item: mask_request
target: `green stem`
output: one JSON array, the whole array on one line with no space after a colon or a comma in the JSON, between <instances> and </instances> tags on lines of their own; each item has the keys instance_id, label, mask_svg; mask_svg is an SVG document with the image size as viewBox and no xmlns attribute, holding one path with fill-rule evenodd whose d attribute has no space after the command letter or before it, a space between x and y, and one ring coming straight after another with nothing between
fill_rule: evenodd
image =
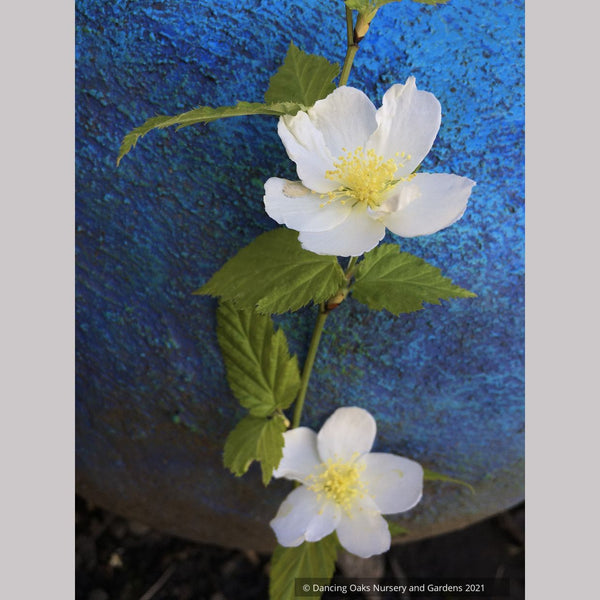
<instances>
[{"instance_id":1,"label":"green stem","mask_svg":"<svg viewBox=\"0 0 600 600\"><path fill-rule=\"evenodd\" d=\"M352 257L351 257L348 263L347 267L345 271L346 278L349 279L353 272L357 261L359 257L358 256L354 256Z\"/></svg>"},{"instance_id":2,"label":"green stem","mask_svg":"<svg viewBox=\"0 0 600 600\"><path fill-rule=\"evenodd\" d=\"M326 321L329 312L325 307L325 303L321 303L310 343L301 378L301 386L295 403L294 412L291 428L295 428L299 426L309 381L316 356L325 321ZM358 49L358 45L354 41L354 30L352 10L346 7L347 41L347 50L338 86L346 85L348 79L355 55ZM352 275L358 257L351 257L345 272L347 279Z\"/></svg>"},{"instance_id":3,"label":"green stem","mask_svg":"<svg viewBox=\"0 0 600 600\"><path fill-rule=\"evenodd\" d=\"M307 391L309 381L325 321L329 313L325 308L323 302L319 308L319 313L314 327L312 336L301 378L301 386L296 400L293 418L291 427L294 428L299 426L305 398Z\"/></svg>"},{"instance_id":4,"label":"green stem","mask_svg":"<svg viewBox=\"0 0 600 600\"><path fill-rule=\"evenodd\" d=\"M352 10L345 6L345 13L347 29L347 37L348 45L353 44L354 34L354 30Z\"/></svg>"},{"instance_id":5,"label":"green stem","mask_svg":"<svg viewBox=\"0 0 600 600\"><path fill-rule=\"evenodd\" d=\"M352 66L355 55L358 49L358 45L354 41L354 31L352 14L352 10L346 7L347 39L347 49L342 70L339 81L338 86L346 85Z\"/></svg>"}]
</instances>

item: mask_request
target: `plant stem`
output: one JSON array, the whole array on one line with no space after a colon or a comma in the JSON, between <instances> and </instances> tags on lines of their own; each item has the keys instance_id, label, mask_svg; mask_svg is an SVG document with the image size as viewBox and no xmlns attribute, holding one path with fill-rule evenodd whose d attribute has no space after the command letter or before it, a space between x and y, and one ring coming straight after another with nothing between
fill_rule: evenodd
<instances>
[{"instance_id":1,"label":"plant stem","mask_svg":"<svg viewBox=\"0 0 600 600\"><path fill-rule=\"evenodd\" d=\"M354 41L354 31L352 14L352 10L347 7L345 9L346 13L347 33L347 49L342 70L339 81L338 86L346 85L352 66L355 55L358 49L358 45Z\"/></svg>"},{"instance_id":2,"label":"plant stem","mask_svg":"<svg viewBox=\"0 0 600 600\"><path fill-rule=\"evenodd\" d=\"M348 263L347 267L345 271L346 278L349 279L353 272L357 261L359 257L358 256L354 256L352 257L351 257Z\"/></svg>"},{"instance_id":3,"label":"plant stem","mask_svg":"<svg viewBox=\"0 0 600 600\"><path fill-rule=\"evenodd\" d=\"M314 327L312 336L301 378L301 386L295 404L294 413L291 427L294 428L299 426L305 398L311 373L318 348L325 321L329 313L325 308L324 303L322 303L319 308L318 316Z\"/></svg>"},{"instance_id":4,"label":"plant stem","mask_svg":"<svg viewBox=\"0 0 600 600\"><path fill-rule=\"evenodd\" d=\"M295 404L293 417L291 428L295 428L299 426L309 381L325 322L329 313L326 308L325 303L321 303L310 343L301 378L301 384ZM338 85L338 87L346 84L350 73L355 55L358 49L358 45L354 41L354 27L353 23L352 10L347 7L345 8L347 29L347 50L343 66ZM355 266L358 257L351 257L345 272L348 281L351 276Z\"/></svg>"},{"instance_id":5,"label":"plant stem","mask_svg":"<svg viewBox=\"0 0 600 600\"><path fill-rule=\"evenodd\" d=\"M349 46L352 42L353 44L354 36L354 29L352 11L346 5L345 9L345 13L347 29L347 40Z\"/></svg>"}]
</instances>

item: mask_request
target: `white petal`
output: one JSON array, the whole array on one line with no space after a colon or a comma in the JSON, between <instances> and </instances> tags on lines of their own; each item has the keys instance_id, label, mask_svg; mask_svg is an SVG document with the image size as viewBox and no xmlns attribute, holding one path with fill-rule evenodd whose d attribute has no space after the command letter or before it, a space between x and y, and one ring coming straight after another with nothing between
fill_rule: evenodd
<instances>
[{"instance_id":1,"label":"white petal","mask_svg":"<svg viewBox=\"0 0 600 600\"><path fill-rule=\"evenodd\" d=\"M339 506L332 502L325 502L320 505L319 512L313 516L306 529L305 536L306 541L311 542L315 542L325 537L334 531L340 522L341 514L341 510Z\"/></svg>"},{"instance_id":2,"label":"white petal","mask_svg":"<svg viewBox=\"0 0 600 600\"><path fill-rule=\"evenodd\" d=\"M420 163L430 150L437 134L441 121L441 107L439 102L433 94L421 90L417 90L414 77L409 77L405 85L397 84L390 87L383 97L382 107L378 109L376 116L378 127L367 144L368 149L372 148L386 159L395 158L403 163L404 167L397 171L397 175L405 175L411 173ZM396 153L405 153L411 156L410 160L404 160L396 157Z\"/></svg>"},{"instance_id":3,"label":"white petal","mask_svg":"<svg viewBox=\"0 0 600 600\"><path fill-rule=\"evenodd\" d=\"M319 457L317 449L317 434L309 428L303 427L298 427L285 432L284 439L283 456L278 466L273 473L273 477L278 478L284 477L292 480L304 481L309 474L316 469L318 465L322 462Z\"/></svg>"},{"instance_id":4,"label":"white petal","mask_svg":"<svg viewBox=\"0 0 600 600\"><path fill-rule=\"evenodd\" d=\"M359 147L365 147L366 142L377 127L376 114L376 108L367 96L361 91L355 88L343 86L338 88L324 99L317 101L313 107L308 110L308 115L318 130L322 132L325 142L333 157L337 158Z\"/></svg>"},{"instance_id":5,"label":"white petal","mask_svg":"<svg viewBox=\"0 0 600 600\"><path fill-rule=\"evenodd\" d=\"M385 235L385 227L382 222L371 218L363 205L351 210L347 218L337 226L324 232L301 232L298 238L304 248L317 254L341 256L359 256L375 247Z\"/></svg>"},{"instance_id":6,"label":"white petal","mask_svg":"<svg viewBox=\"0 0 600 600\"><path fill-rule=\"evenodd\" d=\"M449 174L417 174L410 182L398 184L399 193L403 193L400 188L407 186L416 186L418 193L410 203L402 208L382 218L387 228L400 236L409 237L432 234L454 223L464 214L470 194L475 182L467 178Z\"/></svg>"},{"instance_id":7,"label":"white petal","mask_svg":"<svg viewBox=\"0 0 600 600\"><path fill-rule=\"evenodd\" d=\"M300 545L305 539L305 533L310 522L319 511L319 504L317 494L313 492L303 485L292 491L286 498L281 505L275 517L270 523L270 525L274 531L280 545L288 547Z\"/></svg>"},{"instance_id":8,"label":"white petal","mask_svg":"<svg viewBox=\"0 0 600 600\"><path fill-rule=\"evenodd\" d=\"M306 112L300 112L293 117L280 117L278 124L278 133L286 149L289 158L296 163L298 176L306 187L318 193L323 193L334 190L339 184L325 178L326 170L333 170L333 159L329 150L326 145L322 134L311 121Z\"/></svg>"},{"instance_id":9,"label":"white petal","mask_svg":"<svg viewBox=\"0 0 600 600\"><path fill-rule=\"evenodd\" d=\"M334 227L346 219L351 209L349 205L342 205L338 202L327 203L327 199L323 199L303 186L301 182L293 182L278 178L270 178L265 184L265 190L264 203L267 214L277 222L297 231L324 231Z\"/></svg>"},{"instance_id":10,"label":"white petal","mask_svg":"<svg viewBox=\"0 0 600 600\"><path fill-rule=\"evenodd\" d=\"M277 514L270 524L276 535L278 542L283 546L299 546L304 540L314 542L332 533L340 521L341 511L335 504L319 501L317 494L306 487L301 485L290 493L280 507Z\"/></svg>"},{"instance_id":11,"label":"white petal","mask_svg":"<svg viewBox=\"0 0 600 600\"><path fill-rule=\"evenodd\" d=\"M336 410L327 420L317 435L317 441L318 453L324 463L330 458L348 461L356 457L356 453L362 455L371 449L376 435L376 422L369 412L359 407L344 407Z\"/></svg>"},{"instance_id":12,"label":"white petal","mask_svg":"<svg viewBox=\"0 0 600 600\"><path fill-rule=\"evenodd\" d=\"M409 459L391 454L381 453L371 453L360 459L366 466L365 470L361 475L361 480L366 486L369 494L375 502L382 514L392 514L407 511L416 505L422 497L423 483L423 470L420 464Z\"/></svg>"},{"instance_id":13,"label":"white petal","mask_svg":"<svg viewBox=\"0 0 600 600\"><path fill-rule=\"evenodd\" d=\"M350 514L342 513L341 519L336 531L340 544L349 552L363 558L386 552L390 548L391 540L388 523L381 515L374 506L366 501L352 508Z\"/></svg>"},{"instance_id":14,"label":"white petal","mask_svg":"<svg viewBox=\"0 0 600 600\"><path fill-rule=\"evenodd\" d=\"M405 183L397 185L387 193L387 196L383 203L377 208L369 208L368 211L371 217L379 220L386 224L389 217L393 214L405 209L406 207L420 196L419 188L415 184Z\"/></svg>"}]
</instances>

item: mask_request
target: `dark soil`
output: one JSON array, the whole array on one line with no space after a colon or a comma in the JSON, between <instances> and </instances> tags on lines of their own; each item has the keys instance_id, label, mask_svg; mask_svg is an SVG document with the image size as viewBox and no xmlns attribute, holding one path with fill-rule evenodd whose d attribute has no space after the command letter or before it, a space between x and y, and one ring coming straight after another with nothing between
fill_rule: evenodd
<instances>
[{"instance_id":1,"label":"dark soil","mask_svg":"<svg viewBox=\"0 0 600 600\"><path fill-rule=\"evenodd\" d=\"M100 509L91 507L79 496L76 500L76 600L260 600L268 598L268 572L270 556L249 551L232 550L193 542L163 534ZM385 555L367 560L357 559L347 554L342 554L332 583L343 582L343 577L384 579L392 578L397 582L422 578L434 581L477 577L490 578L505 578L510 580L510 595L497 600L520 600L524 598L524 506L520 505L512 510L457 532L422 541L395 546ZM441 593L424 596L397 593L393 595L368 596L370 600L426 598L433 600L451 600L468 597ZM328 592L323 595L323 600L350 599L361 600L368 597L361 594Z\"/></svg>"}]
</instances>

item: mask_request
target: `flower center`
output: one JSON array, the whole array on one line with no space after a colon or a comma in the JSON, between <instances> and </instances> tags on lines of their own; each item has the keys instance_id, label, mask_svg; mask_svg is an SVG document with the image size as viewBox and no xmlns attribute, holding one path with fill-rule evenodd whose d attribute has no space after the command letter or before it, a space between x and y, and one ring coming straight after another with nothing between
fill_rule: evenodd
<instances>
[{"instance_id":1,"label":"flower center","mask_svg":"<svg viewBox=\"0 0 600 600\"><path fill-rule=\"evenodd\" d=\"M411 176L393 179L397 169L405 166L398 159L410 160L411 156L404 153L397 153L395 158L385 160L372 149L365 151L363 147L359 147L350 152L343 148L345 154L339 157L334 164L335 169L326 171L325 178L342 183L337 189L322 196L329 198L328 203L339 198L341 203L345 204L347 197L353 198L355 204L360 202L371 208L377 208L383 202L384 192L400 181L409 180Z\"/></svg>"},{"instance_id":2,"label":"flower center","mask_svg":"<svg viewBox=\"0 0 600 600\"><path fill-rule=\"evenodd\" d=\"M353 462L345 463L340 460L327 459L329 460L321 465L322 471L318 474L314 475L310 475L308 479L313 482L308 487L319 495L338 504L345 510L349 510L355 498L364 496L366 489L363 482L360 479L360 473L366 468L364 464L357 464Z\"/></svg>"}]
</instances>

